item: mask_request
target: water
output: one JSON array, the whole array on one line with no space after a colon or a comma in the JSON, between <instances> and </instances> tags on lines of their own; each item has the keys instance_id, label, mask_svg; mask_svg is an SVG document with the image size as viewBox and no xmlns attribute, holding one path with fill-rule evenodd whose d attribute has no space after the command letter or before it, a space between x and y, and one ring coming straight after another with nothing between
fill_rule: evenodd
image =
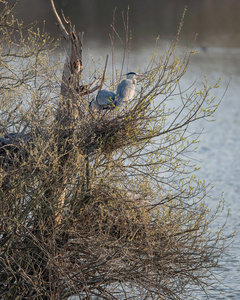
<instances>
[{"instance_id":1,"label":"water","mask_svg":"<svg viewBox=\"0 0 240 300\"><path fill-rule=\"evenodd\" d=\"M237 234L233 242L229 247L226 255L223 255L222 260L224 267L221 271L221 276L223 283L218 288L218 292L212 292L210 299L240 299L240 204L240 198L239 194L240 190L240 136L239 132L240 126L240 99L239 95L240 79L240 49L208 48L206 52L201 49L192 57L187 73L182 82L183 86L188 86L196 80L196 86L201 85L204 75L206 75L210 84L214 84L220 76L222 78L219 89L213 90L213 96L220 100L224 94L224 97L214 116L215 122L208 122L201 120L198 124L198 131L204 130L200 138L199 148L193 156L201 168L196 175L202 179L204 179L214 187L211 193L212 199L208 199L208 206L214 210L223 194L225 201L225 211L217 221L220 227L225 222L227 215L227 209L230 208L230 213L225 230L226 237L235 231ZM204 296L199 295L198 299L204 299Z\"/></svg>"},{"instance_id":2,"label":"water","mask_svg":"<svg viewBox=\"0 0 240 300\"><path fill-rule=\"evenodd\" d=\"M194 58L189 71L187 80L190 80L190 76L198 76L206 73L209 79L214 81L219 77L223 77L221 87L215 91L215 97L221 97L228 82L231 77L227 92L223 100L215 114L216 121L212 123L204 123L205 129L204 133L201 137L201 142L196 157L199 161L201 168L199 175L215 186L212 192L213 199L209 203L210 207L214 208L217 204L222 192L224 192L224 196L226 208L230 208L230 215L228 219L226 230L226 235L234 231L239 234L235 238L233 244L228 248L229 256L224 256L223 259L226 263L226 267L222 274L225 285L221 286L220 290L226 292L229 299L240 299L240 215L239 198L240 184L240 134L239 136L240 120L239 116L240 110L239 92L240 78L240 50L236 49L230 50L212 48L206 53L200 53ZM224 217L218 221L224 223ZM233 292L228 292L230 287ZM216 299L227 299L219 297Z\"/></svg>"},{"instance_id":3,"label":"water","mask_svg":"<svg viewBox=\"0 0 240 300\"><path fill-rule=\"evenodd\" d=\"M77 29L85 32L84 43L88 38L101 41L109 41L110 25L112 22L113 11L117 6L116 17L116 21L117 31L124 36L124 27L122 23L122 11L127 11L128 5L130 8L129 15L130 13L129 26L133 35L133 45L145 43L155 39L159 34L163 38L170 38L175 35L185 6L188 7L184 22L184 26L182 32L182 37L186 43L191 43L198 33L197 42L199 45L203 44L219 46L223 45L227 47L235 47L240 45L240 23L239 14L240 4L239 0L203 0L199 1L185 0L174 0L162 1L150 0L146 1L142 0L87 0L54 0L55 4L58 11L61 15L61 9L63 9L65 16L69 16L73 24L75 24ZM15 8L16 16L29 24L31 22L46 20L46 30L58 37L59 31L55 24L49 4L49 0L22 0Z\"/></svg>"},{"instance_id":4,"label":"water","mask_svg":"<svg viewBox=\"0 0 240 300\"><path fill-rule=\"evenodd\" d=\"M216 226L224 224L229 207L230 213L225 231L226 237L235 231L237 234L232 244L228 246L227 254L222 256L222 262L224 267L221 271L220 277L223 283L218 287L218 291L210 291L210 299L240 299L240 208L239 204L240 200L239 194L240 190L240 137L239 133L240 125L240 99L239 95L240 79L240 49L210 48L206 49L200 49L192 58L186 75L182 80L182 86L189 86L197 79L196 85L200 85L204 75L207 75L209 82L213 84L221 77L220 88L215 90L213 95L219 99L225 94L224 98L215 114L215 122L199 121L197 127L198 131L204 130L200 138L199 150L193 156L201 168L197 174L200 179L204 179L215 187L211 192L212 199L207 199L210 208L215 209L223 193L225 201L225 211L217 221ZM131 53L129 67L124 70L129 70L136 71L140 64L144 71L144 63L148 62L151 56L152 49L141 48L136 52ZM94 56L103 55L104 58L107 53L111 53L109 48L98 48L96 53L90 51ZM204 299L204 295L199 294L198 299ZM120 53L116 53L117 58L121 57Z\"/></svg>"}]
</instances>

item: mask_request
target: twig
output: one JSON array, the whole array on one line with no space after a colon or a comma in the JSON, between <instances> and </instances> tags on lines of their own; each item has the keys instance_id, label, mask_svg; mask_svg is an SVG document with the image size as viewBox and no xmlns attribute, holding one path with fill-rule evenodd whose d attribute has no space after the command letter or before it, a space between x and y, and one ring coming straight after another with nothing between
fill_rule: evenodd
<instances>
[{"instance_id":1,"label":"twig","mask_svg":"<svg viewBox=\"0 0 240 300\"><path fill-rule=\"evenodd\" d=\"M98 92L101 91L105 78L106 71L108 59L108 55L107 55L104 69L101 82L99 87Z\"/></svg>"},{"instance_id":2,"label":"twig","mask_svg":"<svg viewBox=\"0 0 240 300\"><path fill-rule=\"evenodd\" d=\"M68 39L69 35L59 16L58 14L53 0L50 0L53 13L57 23L57 25L59 28L65 39Z\"/></svg>"}]
</instances>

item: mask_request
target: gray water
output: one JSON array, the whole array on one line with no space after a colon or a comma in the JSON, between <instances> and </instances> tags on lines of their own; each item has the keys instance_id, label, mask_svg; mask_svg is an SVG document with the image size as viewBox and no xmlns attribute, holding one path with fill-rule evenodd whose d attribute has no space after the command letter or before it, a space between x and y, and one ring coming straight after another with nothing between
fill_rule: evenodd
<instances>
[{"instance_id":1,"label":"gray water","mask_svg":"<svg viewBox=\"0 0 240 300\"><path fill-rule=\"evenodd\" d=\"M214 210L223 194L225 201L225 211L222 215L216 222L215 226L221 226L226 220L227 212L230 208L230 213L225 230L226 237L235 231L236 235L233 241L228 247L226 254L222 258L222 263L224 266L219 275L222 282L218 288L218 291L210 291L210 299L240 299L240 195L240 137L239 133L240 125L240 49L212 48L208 48L206 52L200 48L192 58L186 75L182 80L182 86L190 86L196 79L196 85L199 86L205 74L209 80L210 84L214 84L220 76L222 79L219 88L213 91L212 95L220 99L225 95L219 107L214 116L216 121L210 122L202 120L198 123L198 131L204 130L200 138L200 143L197 152L193 154L193 157L201 168L196 175L201 179L204 179L214 187L211 191L211 199L207 199L208 206ZM139 64L144 71L144 63L148 62L151 56L152 49L147 48L131 53L129 69L133 71L138 69ZM107 54L109 49L98 48L98 54ZM204 299L204 295L199 294L198 299Z\"/></svg>"},{"instance_id":2,"label":"gray water","mask_svg":"<svg viewBox=\"0 0 240 300\"><path fill-rule=\"evenodd\" d=\"M213 198L208 204L212 208L216 207L222 193L225 200L225 206L230 209L230 214L225 231L226 236L235 230L237 234L227 251L229 255L222 258L225 263L225 267L221 275L224 283L219 289L227 294L215 298L220 299L240 299L240 198L239 194L240 190L240 137L239 133L240 125L240 120L239 116L240 110L240 50L232 49L223 49L213 48L208 50L207 53L199 53L194 57L188 73L187 80L189 81L191 77L199 77L205 73L211 82L222 76L222 81L219 89L214 92L216 97L220 98L231 77L231 79L226 94L215 114L215 122L204 122L205 129L201 138L199 149L196 154L196 158L199 162L201 169L199 172L199 176L214 184L214 188L211 193ZM221 225L225 220L226 213L218 221Z\"/></svg>"},{"instance_id":3,"label":"gray water","mask_svg":"<svg viewBox=\"0 0 240 300\"><path fill-rule=\"evenodd\" d=\"M61 16L61 9L63 9L65 16L68 16L77 29L85 32L84 39L84 45L86 40L91 39L102 41L109 42L110 24L112 24L113 14L114 9L117 7L116 16L116 27L118 32L124 37L124 27L122 23L122 11L126 12L129 5L129 26L133 36L132 45L145 45L149 42L155 40L156 36L161 36L161 38L172 38L176 33L185 6L188 7L184 22L182 33L182 39L187 43L191 43L198 33L197 41L198 45L205 44L212 46L240 47L240 20L239 16L240 4L239 0L201 0L197 1L189 0L170 0L166 1L152 0L82 0L54 0L56 7ZM41 21L46 20L46 30L55 36L59 36L59 31L55 24L50 7L49 0L21 0L15 9L17 17L28 23L33 22L36 20Z\"/></svg>"},{"instance_id":4,"label":"gray water","mask_svg":"<svg viewBox=\"0 0 240 300\"><path fill-rule=\"evenodd\" d=\"M196 86L200 85L204 75L208 78L209 84L213 84L221 77L220 87L214 91L212 95L219 99L224 95L223 99L214 116L215 122L207 122L202 120L198 124L198 131L204 130L200 138L199 148L193 157L201 168L196 174L200 179L204 179L214 187L211 191L212 200L208 198L207 202L208 206L214 210L223 194L225 202L225 211L216 223L220 226L226 221L227 211L230 208L230 213L225 230L226 237L235 231L236 235L232 243L227 250L226 255L223 255L222 260L224 267L221 271L220 276L222 283L218 288L218 292L211 292L210 299L240 299L240 133L239 135L240 126L240 49L208 48L207 51L198 50L196 54L191 59L187 74L182 80L183 86L190 86L196 79ZM199 295L198 299L203 299L205 296Z\"/></svg>"}]
</instances>

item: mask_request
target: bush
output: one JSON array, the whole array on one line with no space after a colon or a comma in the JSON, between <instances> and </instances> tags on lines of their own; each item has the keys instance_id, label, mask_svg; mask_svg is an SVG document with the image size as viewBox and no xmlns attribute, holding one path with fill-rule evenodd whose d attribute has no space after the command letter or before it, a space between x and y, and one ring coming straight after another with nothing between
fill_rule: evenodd
<instances>
[{"instance_id":1,"label":"bush","mask_svg":"<svg viewBox=\"0 0 240 300\"><path fill-rule=\"evenodd\" d=\"M81 299L114 299L135 297L139 299L178 299L192 297L201 290L207 294L208 283L217 280L212 271L220 265L221 255L225 249L223 228L212 232L211 225L222 210L222 201L215 212L210 212L204 201L208 196L209 186L196 178L197 167L186 154L194 150L198 141L198 135L190 132L191 124L201 118L211 119L218 105L210 95L211 90L217 88L218 83L210 87L206 78L201 91L191 87L183 93L181 89L181 79L186 73L191 53L177 56L176 51L178 35L163 56L157 48L145 73L146 77L140 82L138 92L127 108L122 108L110 111L90 113L88 109L89 95L101 87L105 79L105 73L95 89L93 84L83 85L81 52L82 38L68 20L69 33L58 18L58 24L65 38L78 51L67 56L62 79L59 79L61 64L51 59L57 44L46 33L32 26L26 27L12 16L12 9L6 1L0 1L5 6L1 13L0 27L1 33L1 74L0 105L1 115L0 162L1 172L0 209L1 225L0 246L0 295L2 299L66 299L71 296L77 296Z\"/></svg>"}]
</instances>

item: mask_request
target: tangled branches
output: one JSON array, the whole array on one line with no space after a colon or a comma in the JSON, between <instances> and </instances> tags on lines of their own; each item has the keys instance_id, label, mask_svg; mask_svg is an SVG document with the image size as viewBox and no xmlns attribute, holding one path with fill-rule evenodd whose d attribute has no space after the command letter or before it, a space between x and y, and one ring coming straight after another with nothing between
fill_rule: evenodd
<instances>
[{"instance_id":1,"label":"tangled branches","mask_svg":"<svg viewBox=\"0 0 240 300\"><path fill-rule=\"evenodd\" d=\"M210 86L205 78L201 91L191 87L184 92L181 87L181 79L186 73L191 53L177 56L176 49L178 36L164 55L157 48L145 72L146 76L139 84L136 96L128 106L106 112L88 112L89 95L100 88L84 84L82 72L82 39L73 39L77 34L70 21L64 17L64 21L70 27L67 32L55 9L54 14L63 35L76 51L74 55L68 55L61 75L61 64L50 59L55 44L41 32L30 27L23 36L22 24L17 23L19 35L14 37L19 47L13 47L9 33L16 24L10 22L11 11L6 1L3 1L10 16L1 15L2 29L5 33L1 41L2 49L0 99L1 118L0 159L0 297L8 299L67 299L71 296L77 296L81 299L110 299L135 297L139 299L180 299L194 296L194 290L207 292L208 281L213 279L212 270L219 266L219 259L225 248L223 229L211 232L209 228L221 211L221 201L216 211L210 213L204 201L207 197L208 186L195 177L196 165L184 155L193 149L198 140L198 134L190 131L191 124L202 118L211 118L218 105L210 94L217 84Z\"/></svg>"}]
</instances>

